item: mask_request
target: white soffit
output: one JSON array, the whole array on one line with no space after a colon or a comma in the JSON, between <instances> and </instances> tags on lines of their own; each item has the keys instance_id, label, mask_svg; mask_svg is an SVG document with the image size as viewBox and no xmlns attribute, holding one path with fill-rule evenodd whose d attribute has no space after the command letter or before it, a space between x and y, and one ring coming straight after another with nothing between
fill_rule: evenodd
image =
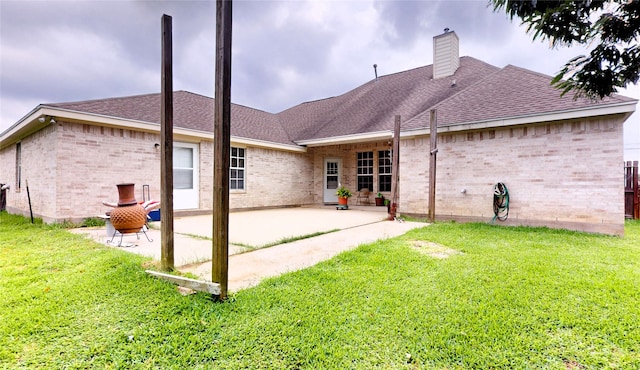
<instances>
[{"instance_id":1,"label":"white soffit","mask_svg":"<svg viewBox=\"0 0 640 370\"><path fill-rule=\"evenodd\" d=\"M296 144L310 147L331 145L346 144L365 142L371 142L371 141L388 139L393 137L393 131L381 131L379 132L347 135L315 139L302 140L296 141Z\"/></svg>"},{"instance_id":2,"label":"white soffit","mask_svg":"<svg viewBox=\"0 0 640 370\"><path fill-rule=\"evenodd\" d=\"M4 137L9 137L23 129L32 122L37 122L37 119L43 116L55 117L57 119L66 119L74 121L91 123L107 127L122 128L137 130L156 133L160 133L161 125L142 121L118 118L105 115L82 112L46 106L40 106L31 112L15 125L5 132ZM298 145L277 143L261 140L231 136L231 142L237 144L247 146L260 147L297 152L306 152L306 148ZM174 126L173 134L175 139L180 139L189 141L193 141L194 138L200 140L214 140L213 132L209 133L204 131L182 128ZM38 127L39 130L40 126L47 126L43 124ZM24 132L32 132L28 130Z\"/></svg>"},{"instance_id":3,"label":"white soffit","mask_svg":"<svg viewBox=\"0 0 640 370\"><path fill-rule=\"evenodd\" d=\"M625 121L635 110L637 101L632 101L585 109L580 109L528 115L503 118L499 119L459 123L442 126L438 126L438 132L455 132L471 130L477 130L491 128L495 128L556 121L621 114L626 114ZM428 127L424 127L405 131L401 136L427 135L430 131Z\"/></svg>"}]
</instances>

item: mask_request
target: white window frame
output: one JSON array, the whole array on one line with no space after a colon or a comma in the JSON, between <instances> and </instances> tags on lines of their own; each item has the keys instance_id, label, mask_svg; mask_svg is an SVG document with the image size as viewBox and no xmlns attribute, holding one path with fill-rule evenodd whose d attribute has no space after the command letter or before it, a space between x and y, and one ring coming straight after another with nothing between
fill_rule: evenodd
<instances>
[{"instance_id":1,"label":"white window frame","mask_svg":"<svg viewBox=\"0 0 640 370\"><path fill-rule=\"evenodd\" d=\"M230 150L229 181L229 190L235 192L242 192L246 191L246 168L247 148L243 147L238 147L232 146ZM241 187L237 187L237 182L239 181L243 182ZM243 174L240 176L236 175L240 172ZM235 171L236 176L232 176ZM236 155L233 154L235 149ZM234 188L234 180L236 184Z\"/></svg>"},{"instance_id":2,"label":"white window frame","mask_svg":"<svg viewBox=\"0 0 640 370\"><path fill-rule=\"evenodd\" d=\"M361 188L367 188L371 191L373 191L374 181L374 168L375 164L374 157L374 151L366 151L364 152L357 152L356 170L357 174L356 182L358 189L355 190L360 192ZM361 182L364 178L371 181L366 181L366 183L371 185L364 186Z\"/></svg>"},{"instance_id":3,"label":"white window frame","mask_svg":"<svg viewBox=\"0 0 640 370\"><path fill-rule=\"evenodd\" d=\"M18 193L21 189L22 177L22 147L21 142L17 142L16 145L16 190Z\"/></svg>"}]
</instances>

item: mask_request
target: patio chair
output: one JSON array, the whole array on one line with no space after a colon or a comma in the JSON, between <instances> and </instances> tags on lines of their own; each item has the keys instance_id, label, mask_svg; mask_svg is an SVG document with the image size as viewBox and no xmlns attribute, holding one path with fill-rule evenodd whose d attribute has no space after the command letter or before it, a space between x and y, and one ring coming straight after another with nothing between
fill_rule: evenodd
<instances>
[{"instance_id":1,"label":"patio chair","mask_svg":"<svg viewBox=\"0 0 640 370\"><path fill-rule=\"evenodd\" d=\"M370 194L370 190L367 188L363 188L358 192L356 200L356 205L358 205L362 203L370 204L370 198L369 200Z\"/></svg>"}]
</instances>

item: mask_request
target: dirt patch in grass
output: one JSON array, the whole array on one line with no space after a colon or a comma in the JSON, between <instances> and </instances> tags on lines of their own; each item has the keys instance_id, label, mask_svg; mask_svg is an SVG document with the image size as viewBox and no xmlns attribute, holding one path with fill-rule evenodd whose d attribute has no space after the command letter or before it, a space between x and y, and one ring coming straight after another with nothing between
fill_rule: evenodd
<instances>
[{"instance_id":1,"label":"dirt patch in grass","mask_svg":"<svg viewBox=\"0 0 640 370\"><path fill-rule=\"evenodd\" d=\"M434 242L415 240L411 242L411 247L421 253L437 259L445 259L453 255L459 255L464 254L457 250L449 248L440 244Z\"/></svg>"},{"instance_id":2,"label":"dirt patch in grass","mask_svg":"<svg viewBox=\"0 0 640 370\"><path fill-rule=\"evenodd\" d=\"M564 363L567 370L585 369L585 366L584 366L579 363L575 361L565 361Z\"/></svg>"},{"instance_id":3,"label":"dirt patch in grass","mask_svg":"<svg viewBox=\"0 0 640 370\"><path fill-rule=\"evenodd\" d=\"M161 266L160 261L154 260L150 260L142 263L142 267L145 269L149 269L160 270Z\"/></svg>"}]
</instances>

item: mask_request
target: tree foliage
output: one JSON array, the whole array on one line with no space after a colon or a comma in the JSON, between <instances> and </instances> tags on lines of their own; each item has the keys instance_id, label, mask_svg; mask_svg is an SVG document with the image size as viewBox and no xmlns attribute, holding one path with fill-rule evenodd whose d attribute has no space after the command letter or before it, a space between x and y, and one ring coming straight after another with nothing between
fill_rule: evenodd
<instances>
[{"instance_id":1,"label":"tree foliage","mask_svg":"<svg viewBox=\"0 0 640 370\"><path fill-rule=\"evenodd\" d=\"M490 0L495 11L505 10L511 18L518 17L527 28L527 32L532 33L534 39L550 40L552 46L570 46L576 44L595 45L589 55L581 55L569 60L552 81L553 85L561 89L563 95L572 90L576 97L583 96L594 98L603 98L630 84L637 84L640 74L640 0L615 0L611 1L583 0L540 1L536 0Z\"/></svg>"}]
</instances>

